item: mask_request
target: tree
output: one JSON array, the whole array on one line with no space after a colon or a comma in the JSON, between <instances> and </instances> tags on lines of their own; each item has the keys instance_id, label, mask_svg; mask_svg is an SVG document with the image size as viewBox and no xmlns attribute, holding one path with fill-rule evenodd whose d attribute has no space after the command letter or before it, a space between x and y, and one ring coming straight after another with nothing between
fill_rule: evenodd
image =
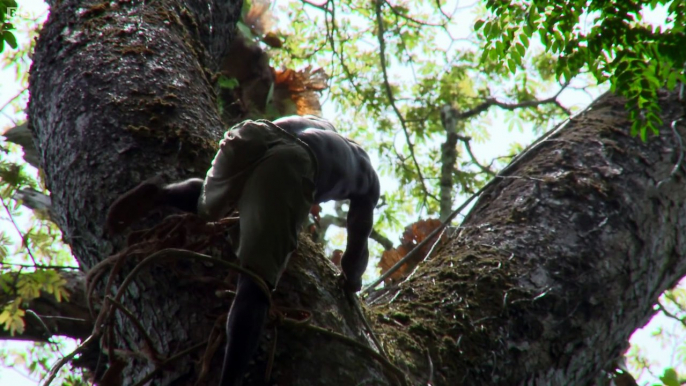
<instances>
[{"instance_id":1,"label":"tree","mask_svg":"<svg viewBox=\"0 0 686 386\"><path fill-rule=\"evenodd\" d=\"M434 384L515 384L526 380L543 384L588 383L623 351L629 334L652 314L657 296L684 275L683 246L679 240L683 197L680 174L670 176L680 150L669 130L644 144L628 135L631 125L622 100L608 94L585 113L528 151L489 185L459 231L405 282L373 303L367 313L392 362L416 383L432 380ZM128 239L107 237L102 228L105 210L116 195L152 175L166 173L171 180L204 174L223 126L215 100L214 75L227 52L240 4L209 3L210 7L172 1L162 4L102 3L83 8L70 1L55 4L36 51L31 81L30 125L35 134L56 220L94 289L57 307L64 316L102 316L93 345L85 346L77 362L113 383L119 374L126 384L140 382L149 374L167 383L216 382L221 342L221 319L231 300L217 297L215 291L226 288L224 264L178 251L169 251L138 264L162 248L184 247L222 258L230 254L223 234L230 223L207 225L186 217L170 217L161 226ZM368 346L364 324L333 280L335 271L305 237L297 257L293 259L274 299L277 306L302 308L313 316L309 324L297 325L288 319L275 330L270 329L247 384L260 384L275 341L273 378L281 384L316 384L336 373L336 384L399 384L396 370L381 358L324 329L332 330ZM682 115L676 96L662 92L663 122L670 123ZM39 337L41 326L28 320L26 329ZM48 327L66 335L73 325ZM116 300L104 298L120 291L124 295ZM299 312L284 310L286 315L297 319ZM88 313L89 302L95 306L95 314ZM162 215L142 226L153 226ZM135 280L124 286L125 276Z\"/></svg>"}]
</instances>

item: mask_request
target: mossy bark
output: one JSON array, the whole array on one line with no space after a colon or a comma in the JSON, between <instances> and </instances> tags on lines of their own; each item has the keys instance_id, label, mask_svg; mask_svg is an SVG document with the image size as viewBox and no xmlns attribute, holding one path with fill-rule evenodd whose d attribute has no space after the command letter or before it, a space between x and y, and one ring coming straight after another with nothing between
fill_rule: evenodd
<instances>
[{"instance_id":1,"label":"mossy bark","mask_svg":"<svg viewBox=\"0 0 686 386\"><path fill-rule=\"evenodd\" d=\"M57 222L81 267L88 270L123 246L123 237L109 238L103 228L107 208L116 197L146 178L162 173L172 180L204 175L213 157L217 142L224 130L218 115L213 78L233 36L242 1L183 1L179 0L102 2L65 0L51 4L51 11L37 44L30 75L29 125L34 134ZM138 319L158 345L155 349L166 357L206 338L214 323L213 314L224 311L229 304L217 301L212 288L177 281L178 273L158 267L129 288L123 303ZM121 376L129 385L157 367L141 353L141 335L129 319L117 312L115 321L117 340L102 345L118 349L129 365ZM160 384L191 382L188 374L195 372L194 363L186 357L158 377ZM102 301L104 287L100 284L98 295ZM114 282L116 287L122 280L120 275Z\"/></svg>"},{"instance_id":2,"label":"mossy bark","mask_svg":"<svg viewBox=\"0 0 686 386\"><path fill-rule=\"evenodd\" d=\"M422 264L410 280L402 284L395 300L377 309L379 326L401 361L419 378L428 374L430 356L436 385L485 384L586 385L626 350L631 333L650 319L657 297L686 274L686 219L686 193L682 168L671 180L669 175L683 149L668 126L683 113L680 102L674 94L660 93L664 124L659 136L650 136L646 142L629 135L630 124L623 99L606 93L585 112L571 119L560 131L545 140L486 190L465 220L459 233L434 257ZM410 315L400 322L394 314ZM677 131L684 137L686 130L681 124Z\"/></svg>"}]
</instances>

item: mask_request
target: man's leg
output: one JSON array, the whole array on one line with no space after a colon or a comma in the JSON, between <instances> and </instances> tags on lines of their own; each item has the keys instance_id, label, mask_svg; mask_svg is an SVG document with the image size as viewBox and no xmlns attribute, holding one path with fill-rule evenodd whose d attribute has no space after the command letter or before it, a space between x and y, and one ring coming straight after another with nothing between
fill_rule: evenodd
<instances>
[{"instance_id":1,"label":"man's leg","mask_svg":"<svg viewBox=\"0 0 686 386\"><path fill-rule=\"evenodd\" d=\"M249 362L255 353L258 345L269 307L269 300L263 290L250 278L244 275L239 275L237 293L229 313L226 328L227 343L220 386L239 386L246 371Z\"/></svg>"},{"instance_id":2,"label":"man's leg","mask_svg":"<svg viewBox=\"0 0 686 386\"><path fill-rule=\"evenodd\" d=\"M113 234L120 233L135 221L143 217L157 207L166 205L175 207L186 212L197 213L198 200L202 192L203 180L194 178L178 183L165 186L161 176L156 176L141 183L115 200L108 210L106 225L107 230Z\"/></svg>"},{"instance_id":3,"label":"man's leg","mask_svg":"<svg viewBox=\"0 0 686 386\"><path fill-rule=\"evenodd\" d=\"M245 183L238 205L240 216L240 240L238 254L241 265L261 277L271 288L275 286L291 252L297 247L297 236L300 226L307 216L312 203L314 167L308 153L298 145L294 144L274 146L255 169ZM227 326L227 345L221 386L234 386L239 385L259 342L268 306L268 299L262 290L252 280L241 275L238 293L230 311Z\"/></svg>"},{"instance_id":4,"label":"man's leg","mask_svg":"<svg viewBox=\"0 0 686 386\"><path fill-rule=\"evenodd\" d=\"M160 200L163 205L171 206L186 212L197 214L198 210L198 201L202 191L203 185L203 179L193 178L181 182L168 185L163 188Z\"/></svg>"}]
</instances>

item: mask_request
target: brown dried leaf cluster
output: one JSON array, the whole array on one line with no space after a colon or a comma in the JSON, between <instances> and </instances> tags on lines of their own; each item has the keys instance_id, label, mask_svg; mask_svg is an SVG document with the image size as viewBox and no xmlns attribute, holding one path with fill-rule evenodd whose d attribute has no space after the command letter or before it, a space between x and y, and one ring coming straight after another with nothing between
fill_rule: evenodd
<instances>
[{"instance_id":1,"label":"brown dried leaf cluster","mask_svg":"<svg viewBox=\"0 0 686 386\"><path fill-rule=\"evenodd\" d=\"M328 76L321 67L313 70L310 65L304 68L296 71L291 69L275 70L274 103L278 111L287 114L292 113L300 115L313 115L320 116L322 115L318 92L327 88L327 84Z\"/></svg>"},{"instance_id":2,"label":"brown dried leaf cluster","mask_svg":"<svg viewBox=\"0 0 686 386\"><path fill-rule=\"evenodd\" d=\"M231 96L223 99L232 107L227 113L232 118L240 120L247 118L267 118L272 119L289 115L322 115L318 92L327 88L328 77L322 68L313 69L309 66L296 70L286 68L277 70L270 65L270 56L256 40L259 40L271 47L276 48L282 47L281 36L273 30L276 20L270 8L271 2L267 0L252 0L250 9L240 23L242 33L237 34L228 53L222 64L222 75L227 78L237 80L239 86L223 92Z\"/></svg>"},{"instance_id":3,"label":"brown dried leaf cluster","mask_svg":"<svg viewBox=\"0 0 686 386\"><path fill-rule=\"evenodd\" d=\"M396 264L400 260L405 256L429 235L435 229L441 225L441 221L437 219L427 219L418 221L406 227L401 239L401 245L397 248L385 251L382 256L377 266L381 269L381 274L383 274ZM411 259L404 264L395 272L385 280L387 284L400 281L412 272L417 265L423 260L433 245L430 241ZM439 245L446 240L443 236L439 242Z\"/></svg>"}]
</instances>

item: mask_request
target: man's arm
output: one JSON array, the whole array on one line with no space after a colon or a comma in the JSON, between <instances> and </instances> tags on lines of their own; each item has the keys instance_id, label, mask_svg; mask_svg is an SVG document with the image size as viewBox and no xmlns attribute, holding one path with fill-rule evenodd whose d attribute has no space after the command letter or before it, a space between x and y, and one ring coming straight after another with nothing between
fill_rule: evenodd
<instances>
[{"instance_id":1,"label":"man's arm","mask_svg":"<svg viewBox=\"0 0 686 386\"><path fill-rule=\"evenodd\" d=\"M347 220L347 245L341 261L341 266L343 271L344 279L343 285L345 290L351 292L356 292L361 290L362 282L362 276L367 266L369 254L368 247L368 239L373 227L373 212L379 198L379 182L375 172L370 169L373 174L369 176L371 179L368 193L351 197Z\"/></svg>"}]
</instances>

